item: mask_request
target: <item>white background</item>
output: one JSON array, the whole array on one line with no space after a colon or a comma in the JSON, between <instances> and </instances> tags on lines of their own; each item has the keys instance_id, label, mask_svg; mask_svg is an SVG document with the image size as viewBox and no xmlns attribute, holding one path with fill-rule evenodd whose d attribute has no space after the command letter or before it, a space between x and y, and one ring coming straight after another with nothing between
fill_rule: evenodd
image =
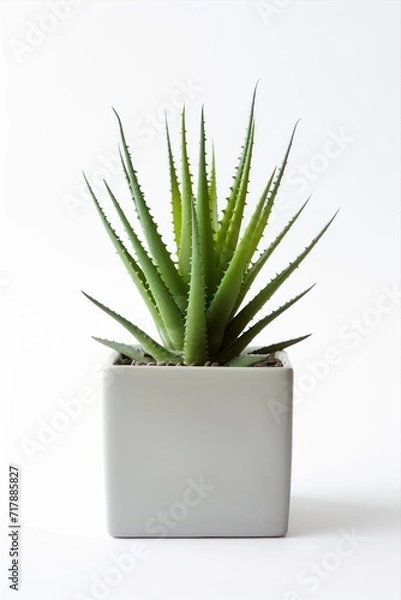
<instances>
[{"instance_id":1,"label":"white background","mask_svg":"<svg viewBox=\"0 0 401 600\"><path fill-rule=\"evenodd\" d=\"M342 209L336 223L285 288L279 301L318 281L312 293L260 337L265 342L313 331L314 336L289 352L297 374L294 444L293 501L289 536L284 539L146 541L147 555L117 586L104 593L104 598L287 600L396 600L399 596L398 478L399 432L398 390L399 348L399 65L400 9L398 1L302 1L112 1L77 2L63 19L48 18L52 2L0 2L2 79L1 108L2 179L0 229L1 405L10 407L4 461L19 463L22 471L22 583L19 598L26 600L66 600L91 597L93 576L104 577L115 556L128 551L132 542L110 539L105 532L99 372L109 353L90 339L91 334L124 339L124 333L79 294L82 287L152 331L146 312L117 260L91 205L81 193L83 168L92 182L101 168L118 193L126 196L123 179L108 162L117 150L116 122L109 107L115 106L123 116L145 190L163 224L169 225L168 188L162 120L166 108L175 134L178 126L176 99L187 104L192 155L197 151L197 119L203 102L216 146L220 196L224 197L242 140L253 86L260 77L257 117L256 157L249 204L253 204L273 165L281 158L294 121L302 117L280 208L271 229L282 227L306 197L314 193L308 210L277 256L273 270L291 260L340 205ZM39 429L60 411L60 402L90 396L80 415L46 445L28 455L23 445L38 440ZM326 564L344 530L354 531L363 539L349 556L323 575L315 592L297 577L314 562ZM6 586L7 540L1 538L1 597L14 597ZM345 138L334 157L321 157L333 135ZM7 517L5 468L2 472L2 517ZM327 364L327 354L337 356L336 364ZM307 165L309 176L299 173Z\"/></svg>"}]
</instances>

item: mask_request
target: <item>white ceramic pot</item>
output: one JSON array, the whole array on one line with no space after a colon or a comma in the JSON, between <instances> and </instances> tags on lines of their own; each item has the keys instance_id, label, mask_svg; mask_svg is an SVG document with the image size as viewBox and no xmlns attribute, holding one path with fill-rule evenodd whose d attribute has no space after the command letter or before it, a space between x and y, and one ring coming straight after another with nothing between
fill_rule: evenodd
<instances>
[{"instance_id":1,"label":"white ceramic pot","mask_svg":"<svg viewBox=\"0 0 401 600\"><path fill-rule=\"evenodd\" d=\"M287 533L290 489L292 421L293 371L285 352L275 355L282 360L284 367L230 367L110 366L105 372L104 395L104 416L107 516L109 534L116 537L218 537L283 536Z\"/></svg>"}]
</instances>

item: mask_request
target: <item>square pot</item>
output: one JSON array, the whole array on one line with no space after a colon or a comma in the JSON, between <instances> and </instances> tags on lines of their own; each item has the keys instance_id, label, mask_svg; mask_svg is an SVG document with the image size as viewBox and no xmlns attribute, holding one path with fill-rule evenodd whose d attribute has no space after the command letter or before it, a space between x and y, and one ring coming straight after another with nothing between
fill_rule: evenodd
<instances>
[{"instance_id":1,"label":"square pot","mask_svg":"<svg viewBox=\"0 0 401 600\"><path fill-rule=\"evenodd\" d=\"M283 536L287 533L290 489L292 432L293 371L286 354L281 352L275 355L283 362L283 367L209 367L131 366L113 365L106 369L104 385L104 421L107 513L108 531L114 537L224 537Z\"/></svg>"}]
</instances>

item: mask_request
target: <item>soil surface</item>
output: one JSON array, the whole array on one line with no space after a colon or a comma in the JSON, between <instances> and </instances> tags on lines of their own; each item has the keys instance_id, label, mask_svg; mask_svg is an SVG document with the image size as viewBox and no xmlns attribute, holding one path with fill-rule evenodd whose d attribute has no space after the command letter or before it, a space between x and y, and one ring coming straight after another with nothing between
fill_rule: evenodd
<instances>
[{"instance_id":1,"label":"soil surface","mask_svg":"<svg viewBox=\"0 0 401 600\"><path fill-rule=\"evenodd\" d=\"M133 360L129 358L124 356L120 356L114 363L116 365L129 366L127 365L142 366L175 366L173 367L182 366L197 366L195 363L188 365L181 363L176 363L164 361L153 362L144 362ZM251 366L254 367L282 367L283 365L282 361L278 359L273 356L269 356ZM206 361L202 366L217 367L221 367L220 363L211 361ZM243 368L249 368L248 366Z\"/></svg>"}]
</instances>

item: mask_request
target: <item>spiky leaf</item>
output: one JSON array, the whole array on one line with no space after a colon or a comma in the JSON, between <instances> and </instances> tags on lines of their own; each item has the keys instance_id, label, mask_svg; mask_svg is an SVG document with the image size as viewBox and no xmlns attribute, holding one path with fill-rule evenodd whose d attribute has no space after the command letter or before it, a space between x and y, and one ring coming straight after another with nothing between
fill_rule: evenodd
<instances>
[{"instance_id":1,"label":"spiky leaf","mask_svg":"<svg viewBox=\"0 0 401 600\"><path fill-rule=\"evenodd\" d=\"M213 232L216 233L218 225L218 216L217 193L217 183L216 166L215 149L213 145L212 154L211 171L209 181L209 186L208 190L209 194L210 209L211 221Z\"/></svg>"},{"instance_id":2,"label":"spiky leaf","mask_svg":"<svg viewBox=\"0 0 401 600\"><path fill-rule=\"evenodd\" d=\"M93 339L98 342L115 351L119 354L127 357L134 361L138 361L146 363L152 361L153 357L149 355L145 355L141 349L136 346L129 345L124 343L117 342L93 336Z\"/></svg>"},{"instance_id":3,"label":"spiky leaf","mask_svg":"<svg viewBox=\"0 0 401 600\"><path fill-rule=\"evenodd\" d=\"M262 361L275 352L281 351L304 340L308 338L311 334L303 336L277 343L257 349L248 354L242 355L231 360L226 366L235 367L245 366L249 367L254 365L257 363Z\"/></svg>"},{"instance_id":4,"label":"spiky leaf","mask_svg":"<svg viewBox=\"0 0 401 600\"><path fill-rule=\"evenodd\" d=\"M157 227L146 202L139 184L136 172L132 162L121 120L117 112L113 109L118 120L120 132L122 150L123 154L123 165L126 172L131 193L150 251L159 269L161 275L165 283L169 288L173 296L182 301L186 297L187 291L187 286L180 276L170 255L158 231Z\"/></svg>"},{"instance_id":5,"label":"spiky leaf","mask_svg":"<svg viewBox=\"0 0 401 600\"><path fill-rule=\"evenodd\" d=\"M218 352L223 341L224 333L228 323L238 302L238 298L241 291L243 279L248 265L250 248L254 237L255 228L260 218L260 214L264 209L264 203L266 199L268 191L268 185L261 198L239 243L234 252L231 260L222 278L219 286L208 310L207 314L209 331L210 331L209 340L210 347L212 352Z\"/></svg>"},{"instance_id":6,"label":"spiky leaf","mask_svg":"<svg viewBox=\"0 0 401 600\"><path fill-rule=\"evenodd\" d=\"M252 124L250 139L246 154L244 166L240 183L236 199L226 236L221 243L219 254L219 264L220 272L223 273L227 268L233 256L238 243L248 190L254 140L254 136L255 128Z\"/></svg>"},{"instance_id":7,"label":"spiky leaf","mask_svg":"<svg viewBox=\"0 0 401 600\"><path fill-rule=\"evenodd\" d=\"M174 348L178 350L182 348L184 327L184 318L168 288L166 286L153 262L148 255L142 244L119 204L108 184L105 182L106 189L117 213L131 242L150 289L155 299L156 305L161 318L164 330L167 331Z\"/></svg>"},{"instance_id":8,"label":"spiky leaf","mask_svg":"<svg viewBox=\"0 0 401 600\"><path fill-rule=\"evenodd\" d=\"M192 219L193 193L192 180L188 155L186 133L186 125L185 106L181 118L181 156L182 178L182 222L181 235L178 259L179 271L184 280L189 284L191 269L191 241Z\"/></svg>"},{"instance_id":9,"label":"spiky leaf","mask_svg":"<svg viewBox=\"0 0 401 600\"><path fill-rule=\"evenodd\" d=\"M234 314L242 303L246 295L257 276L272 254L292 227L303 211L309 200L308 199L277 236L273 241L259 257L254 264L249 267L245 273L240 293L238 297L236 305L234 309Z\"/></svg>"},{"instance_id":10,"label":"spiky leaf","mask_svg":"<svg viewBox=\"0 0 401 600\"><path fill-rule=\"evenodd\" d=\"M236 339L259 311L295 270L303 261L308 255L327 230L337 214L338 210L334 215L319 233L299 256L265 286L232 320L227 329L227 335L232 339Z\"/></svg>"},{"instance_id":11,"label":"spiky leaf","mask_svg":"<svg viewBox=\"0 0 401 600\"><path fill-rule=\"evenodd\" d=\"M154 340L142 330L125 318L84 292L82 293L94 304L115 320L132 334L142 346L144 350L158 360L162 361L167 360L167 361L175 359L177 355L169 351Z\"/></svg>"},{"instance_id":12,"label":"spiky leaf","mask_svg":"<svg viewBox=\"0 0 401 600\"><path fill-rule=\"evenodd\" d=\"M181 235L182 207L182 200L174 160L172 149L170 136L167 119L166 117L166 132L168 156L171 191L171 199L173 222L173 230L178 256L180 247Z\"/></svg>"},{"instance_id":13,"label":"spiky leaf","mask_svg":"<svg viewBox=\"0 0 401 600\"><path fill-rule=\"evenodd\" d=\"M223 214L217 233L216 242L218 248L222 247L226 239L227 234L236 205L236 201L243 177L244 170L246 159L251 143L252 132L254 125L254 114L256 98L257 86L256 84L253 94L249 118L245 140L236 170L233 183Z\"/></svg>"},{"instance_id":14,"label":"spiky leaf","mask_svg":"<svg viewBox=\"0 0 401 600\"><path fill-rule=\"evenodd\" d=\"M87 186L91 197L94 202L96 209L105 228L119 256L139 291L154 319L157 325L161 326L162 322L159 313L157 309L155 300L150 290L143 272L135 260L130 254L122 242L109 222L98 200L93 191L85 174L83 174Z\"/></svg>"},{"instance_id":15,"label":"spiky leaf","mask_svg":"<svg viewBox=\"0 0 401 600\"><path fill-rule=\"evenodd\" d=\"M206 315L205 317L206 289L200 247L200 238L197 217L193 207L192 220L192 243L191 278L187 312L184 349L184 361L188 364L204 364L208 357L207 348Z\"/></svg>"},{"instance_id":16,"label":"spiky leaf","mask_svg":"<svg viewBox=\"0 0 401 600\"><path fill-rule=\"evenodd\" d=\"M271 354L275 352L281 351L291 346L303 341L311 336L311 334L307 334L302 336L281 342L276 343L253 350L250 354L254 355L267 354Z\"/></svg>"},{"instance_id":17,"label":"spiky leaf","mask_svg":"<svg viewBox=\"0 0 401 600\"><path fill-rule=\"evenodd\" d=\"M227 362L242 353L245 349L264 328L292 306L308 293L314 286L311 286L295 297L287 302L277 309L273 311L268 315L261 319L238 338L230 341L229 335L223 342L224 351L216 357L216 361L223 363Z\"/></svg>"},{"instance_id":18,"label":"spiky leaf","mask_svg":"<svg viewBox=\"0 0 401 600\"><path fill-rule=\"evenodd\" d=\"M207 298L210 299L216 288L217 265L216 260L210 209L210 202L207 175L205 129L204 112L202 108L201 118L200 133L199 164L198 187L196 201L196 209L197 225L199 241L199 252L202 257L203 267L203 276L206 289Z\"/></svg>"}]
</instances>

